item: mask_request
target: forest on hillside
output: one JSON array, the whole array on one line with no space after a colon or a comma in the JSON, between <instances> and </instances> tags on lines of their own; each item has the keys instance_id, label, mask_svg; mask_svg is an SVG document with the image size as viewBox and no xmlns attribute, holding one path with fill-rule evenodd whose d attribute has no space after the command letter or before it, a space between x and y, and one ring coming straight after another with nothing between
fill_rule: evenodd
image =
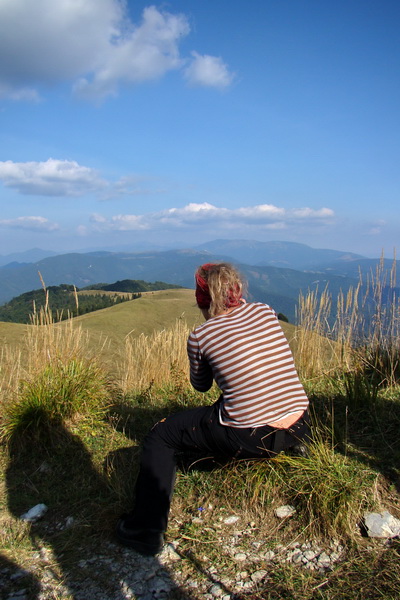
<instances>
[{"instance_id":1,"label":"forest on hillside","mask_svg":"<svg viewBox=\"0 0 400 600\"><path fill-rule=\"evenodd\" d=\"M113 306L117 304L139 298L142 292L155 291L180 287L159 281L151 283L140 280L124 280L109 284L98 284L81 289L69 284L64 284L33 290L20 295L0 307L0 321L30 324L33 315L46 307L50 308L54 320L60 320L85 314Z\"/></svg>"}]
</instances>

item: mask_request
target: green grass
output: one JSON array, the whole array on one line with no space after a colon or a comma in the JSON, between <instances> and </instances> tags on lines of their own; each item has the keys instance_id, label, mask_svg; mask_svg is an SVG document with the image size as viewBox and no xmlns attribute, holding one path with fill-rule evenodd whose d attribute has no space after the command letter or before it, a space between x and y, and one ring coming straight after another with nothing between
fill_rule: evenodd
<instances>
[{"instance_id":1,"label":"green grass","mask_svg":"<svg viewBox=\"0 0 400 600\"><path fill-rule=\"evenodd\" d=\"M197 309L190 313L194 292L187 290L159 292L76 320L89 335L89 339L73 330L70 322L27 329L38 339L25 345L29 360L20 364L18 386L6 384L1 389L3 440L0 446L2 473L0 503L0 542L6 556L22 566L27 566L41 542L54 550L54 569L61 573L75 568L81 557L80 548L98 547L112 538L116 517L131 506L142 437L157 420L172 412L215 401L219 391L215 388L203 396L190 387L184 367L171 357L168 376L160 384L151 379L143 387L124 394L114 386L117 362L125 335L149 334L164 321L172 323L183 314L192 315L189 327L199 318ZM240 531L240 549L254 552L253 541L259 541L265 549L315 538L323 545L335 536L345 547L345 560L325 574L307 571L288 563L258 565L268 571L267 579L239 597L251 600L315 600L320 599L393 600L400 596L399 544L396 540L388 544L361 537L359 526L365 509L387 510L400 518L400 446L399 441L400 403L398 386L370 388L362 372L352 371L305 382L312 403L314 439L305 458L282 454L270 461L243 461L226 465L193 460L178 472L167 539L178 539L183 560L179 568L204 581L209 565L217 565L222 577L234 579L237 570L253 569L251 564L238 567L231 554L233 531ZM20 522L20 514L41 501L50 507L45 519L33 526ZM296 507L296 516L280 522L274 514L275 507L289 503ZM240 517L234 528L224 525L224 519L232 514ZM58 526L72 516L73 526L64 530ZM161 337L162 341L177 345L177 336ZM283 325L289 338L295 334L293 326ZM98 340L110 335L110 343L99 347ZM12 340L13 323L6 324ZM13 339L17 347L27 340ZM108 352L107 362L102 357Z\"/></svg>"},{"instance_id":2,"label":"green grass","mask_svg":"<svg viewBox=\"0 0 400 600\"><path fill-rule=\"evenodd\" d=\"M30 435L34 437L44 431L51 433L54 423L61 423L78 416L98 419L111 401L111 394L112 388L110 380L98 364L91 360L72 358L66 362L58 361L45 365L43 369L29 378L21 381L17 399L13 399L4 405L0 435L9 441L14 438Z\"/></svg>"}]
</instances>

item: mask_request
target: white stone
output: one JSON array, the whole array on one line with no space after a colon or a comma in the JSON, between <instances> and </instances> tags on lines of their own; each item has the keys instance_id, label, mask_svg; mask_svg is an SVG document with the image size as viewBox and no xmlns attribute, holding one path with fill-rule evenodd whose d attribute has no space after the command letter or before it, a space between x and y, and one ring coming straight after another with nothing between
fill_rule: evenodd
<instances>
[{"instance_id":1,"label":"white stone","mask_svg":"<svg viewBox=\"0 0 400 600\"><path fill-rule=\"evenodd\" d=\"M25 521L34 523L44 515L48 509L46 505L42 503L36 505L29 510L20 517L21 519Z\"/></svg>"},{"instance_id":2,"label":"white stone","mask_svg":"<svg viewBox=\"0 0 400 600\"><path fill-rule=\"evenodd\" d=\"M318 566L327 567L329 567L331 563L331 560L329 555L324 552L322 552L319 556L317 560L318 564Z\"/></svg>"},{"instance_id":3,"label":"white stone","mask_svg":"<svg viewBox=\"0 0 400 600\"><path fill-rule=\"evenodd\" d=\"M244 553L239 553L234 556L234 558L235 560L241 562L247 560L247 555Z\"/></svg>"},{"instance_id":4,"label":"white stone","mask_svg":"<svg viewBox=\"0 0 400 600\"><path fill-rule=\"evenodd\" d=\"M168 543L166 544L165 544L162 552L160 556L159 557L160 562L163 564L164 562L171 561L175 562L181 560L181 556L176 552L175 548L172 544Z\"/></svg>"},{"instance_id":5,"label":"white stone","mask_svg":"<svg viewBox=\"0 0 400 600\"><path fill-rule=\"evenodd\" d=\"M290 517L294 515L296 511L294 507L290 505L285 505L278 508L274 511L276 516L281 519Z\"/></svg>"},{"instance_id":6,"label":"white stone","mask_svg":"<svg viewBox=\"0 0 400 600\"><path fill-rule=\"evenodd\" d=\"M248 582L244 582L243 587L246 589L251 589L253 587L253 583L249 581Z\"/></svg>"},{"instance_id":7,"label":"white stone","mask_svg":"<svg viewBox=\"0 0 400 600\"><path fill-rule=\"evenodd\" d=\"M400 535L400 520L392 516L389 512L386 511L382 513L368 513L364 515L364 520L367 531L369 537L384 538L391 538Z\"/></svg>"},{"instance_id":8,"label":"white stone","mask_svg":"<svg viewBox=\"0 0 400 600\"><path fill-rule=\"evenodd\" d=\"M241 517L235 516L232 516L225 518L223 522L228 525L236 523L239 519Z\"/></svg>"},{"instance_id":9,"label":"white stone","mask_svg":"<svg viewBox=\"0 0 400 600\"><path fill-rule=\"evenodd\" d=\"M220 585L216 584L214 584L209 591L212 596L215 597L221 597L223 593L223 591Z\"/></svg>"},{"instance_id":10,"label":"white stone","mask_svg":"<svg viewBox=\"0 0 400 600\"><path fill-rule=\"evenodd\" d=\"M300 564L302 561L303 556L301 552L296 552L292 557L292 562L295 564Z\"/></svg>"},{"instance_id":11,"label":"white stone","mask_svg":"<svg viewBox=\"0 0 400 600\"><path fill-rule=\"evenodd\" d=\"M251 580L255 583L259 583L267 575L267 571L265 570L258 570L251 575Z\"/></svg>"},{"instance_id":12,"label":"white stone","mask_svg":"<svg viewBox=\"0 0 400 600\"><path fill-rule=\"evenodd\" d=\"M308 561L309 561L313 560L316 556L317 554L315 551L311 550L305 550L303 554L305 559Z\"/></svg>"},{"instance_id":13,"label":"white stone","mask_svg":"<svg viewBox=\"0 0 400 600\"><path fill-rule=\"evenodd\" d=\"M340 554L336 552L332 552L330 556L331 562L337 562L340 558Z\"/></svg>"}]
</instances>

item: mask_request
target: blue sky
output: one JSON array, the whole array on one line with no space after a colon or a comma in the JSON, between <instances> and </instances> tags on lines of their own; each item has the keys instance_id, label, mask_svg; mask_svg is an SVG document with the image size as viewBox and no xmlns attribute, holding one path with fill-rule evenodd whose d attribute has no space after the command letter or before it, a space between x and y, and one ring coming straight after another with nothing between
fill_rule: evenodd
<instances>
[{"instance_id":1,"label":"blue sky","mask_svg":"<svg viewBox=\"0 0 400 600\"><path fill-rule=\"evenodd\" d=\"M400 3L396 0L236 0L180 0L153 4L135 0L0 0L0 255L36 247L60 251L102 248L188 247L217 238L295 241L315 247L352 251L368 256L392 256L400 234L400 35Z\"/></svg>"}]
</instances>

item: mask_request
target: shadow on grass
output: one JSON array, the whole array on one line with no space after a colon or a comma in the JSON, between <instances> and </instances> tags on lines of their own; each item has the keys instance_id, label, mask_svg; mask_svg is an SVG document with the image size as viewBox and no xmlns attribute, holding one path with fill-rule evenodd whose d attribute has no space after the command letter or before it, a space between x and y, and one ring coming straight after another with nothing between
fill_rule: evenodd
<instances>
[{"instance_id":1,"label":"shadow on grass","mask_svg":"<svg viewBox=\"0 0 400 600\"><path fill-rule=\"evenodd\" d=\"M21 590L29 590L29 595L24 595L25 598L37 598L40 591L40 584L35 575L25 569L22 569L19 565L0 553L0 587L2 595L1 598L14 598L13 591L16 585Z\"/></svg>"},{"instance_id":2,"label":"shadow on grass","mask_svg":"<svg viewBox=\"0 0 400 600\"><path fill-rule=\"evenodd\" d=\"M331 400L319 395L309 397L318 423L325 423L327 430L331 430L334 444L338 451L351 457L382 474L393 490L400 494L400 401L392 400L379 397L371 399L367 397L360 396L350 399L343 395L338 395Z\"/></svg>"},{"instance_id":3,"label":"shadow on grass","mask_svg":"<svg viewBox=\"0 0 400 600\"><path fill-rule=\"evenodd\" d=\"M155 593L161 598L171 597L190 600L191 596L179 589L167 569L157 557L143 557L131 550L121 547L115 542L113 533L116 519L119 514L121 499L111 484L106 471L101 474L95 467L90 454L81 439L70 431L63 423L49 420L40 430L11 439L9 443L9 460L6 475L9 512L17 518L40 502L49 507L43 518L29 526L31 549L36 556L35 566L41 573L39 582L33 575L14 579L9 594L21 594L21 590L25 589L25 597L31 599L66 595L73 600L101 598L105 600L120 600ZM123 460L113 460L113 476L115 480L126 481L130 479L126 472L134 470L132 463L136 458L132 449L122 449ZM7 569L18 568L18 565L6 564Z\"/></svg>"},{"instance_id":4,"label":"shadow on grass","mask_svg":"<svg viewBox=\"0 0 400 600\"><path fill-rule=\"evenodd\" d=\"M180 403L168 402L168 406L162 407L150 407L126 404L114 405L110 411L110 418L115 429L126 436L126 438L134 442L135 446L124 447L110 453L106 458L105 469L116 476L120 473L126 473L121 484L124 489L119 490L120 497L128 498L128 505L124 507L130 511L133 501L133 491L136 478L141 445L145 436L156 423L165 417L185 410L194 406L184 406ZM210 471L231 460L213 457L206 457L193 451L193 454L185 452L177 456L177 466L179 470L186 472L190 470L203 471Z\"/></svg>"}]
</instances>

